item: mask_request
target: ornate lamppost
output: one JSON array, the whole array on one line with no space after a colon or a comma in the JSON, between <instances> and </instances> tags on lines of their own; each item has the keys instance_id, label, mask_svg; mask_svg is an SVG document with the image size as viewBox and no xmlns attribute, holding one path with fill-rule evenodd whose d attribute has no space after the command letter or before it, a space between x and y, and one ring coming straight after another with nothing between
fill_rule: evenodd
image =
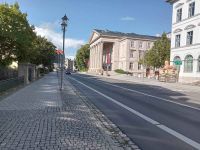
<instances>
[{"instance_id":1,"label":"ornate lamppost","mask_svg":"<svg viewBox=\"0 0 200 150\"><path fill-rule=\"evenodd\" d=\"M63 74L64 76L63 72L64 74L64 69L65 55L65 50L64 52L65 46L65 33L68 21L69 20L67 16L66 17L66 13L64 17L62 17L62 21L61 25L63 32L63 55L61 63L61 81L60 90L64 89L63 88Z\"/></svg>"}]
</instances>

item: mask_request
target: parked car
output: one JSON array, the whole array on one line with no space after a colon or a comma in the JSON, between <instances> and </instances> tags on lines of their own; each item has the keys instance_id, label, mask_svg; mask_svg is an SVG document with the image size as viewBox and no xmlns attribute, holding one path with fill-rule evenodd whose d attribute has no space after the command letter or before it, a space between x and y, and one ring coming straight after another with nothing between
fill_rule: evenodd
<instances>
[{"instance_id":1,"label":"parked car","mask_svg":"<svg viewBox=\"0 0 200 150\"><path fill-rule=\"evenodd\" d=\"M67 75L71 75L71 73L68 69L65 73Z\"/></svg>"}]
</instances>

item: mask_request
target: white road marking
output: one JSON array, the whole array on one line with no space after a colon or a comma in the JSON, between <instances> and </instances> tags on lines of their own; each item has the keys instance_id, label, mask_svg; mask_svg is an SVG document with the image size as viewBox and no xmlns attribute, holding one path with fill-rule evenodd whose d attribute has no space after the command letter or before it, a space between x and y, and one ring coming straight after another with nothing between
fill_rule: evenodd
<instances>
[{"instance_id":1,"label":"white road marking","mask_svg":"<svg viewBox=\"0 0 200 150\"><path fill-rule=\"evenodd\" d=\"M100 81L95 81L98 82L99 82L109 85L123 89L129 91L137 93L143 95L148 96L154 98L158 100L160 100L168 102L182 106L194 109L200 111L200 108L195 107L184 104L177 102L171 100L156 96L145 93L131 89L130 89L116 85L113 85L113 84ZM86 77L81 77L84 78Z\"/></svg>"},{"instance_id":2,"label":"white road marking","mask_svg":"<svg viewBox=\"0 0 200 150\"><path fill-rule=\"evenodd\" d=\"M109 83L104 83L106 84L120 88L126 90L137 93L143 95L151 97L157 99L172 103L186 107L194 109L200 111L200 108L195 107L184 104L177 102L171 101L171 100L156 96L145 93L138 91L130 89L116 85L113 85Z\"/></svg>"},{"instance_id":3,"label":"white road marking","mask_svg":"<svg viewBox=\"0 0 200 150\"><path fill-rule=\"evenodd\" d=\"M190 145L198 150L200 150L200 143L197 142L179 133L174 130L167 127L168 126L163 125L147 116L146 116L139 112L125 105L110 97L102 93L87 85L71 77L68 77L71 79L86 87L91 90L95 92L109 100L125 109L138 116L143 119L159 128L172 135L184 142Z\"/></svg>"}]
</instances>

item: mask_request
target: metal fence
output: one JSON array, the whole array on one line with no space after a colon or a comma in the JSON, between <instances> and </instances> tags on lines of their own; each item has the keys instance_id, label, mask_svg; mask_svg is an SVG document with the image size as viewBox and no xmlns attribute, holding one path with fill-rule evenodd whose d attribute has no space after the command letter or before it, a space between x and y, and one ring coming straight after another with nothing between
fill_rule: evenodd
<instances>
[{"instance_id":1,"label":"metal fence","mask_svg":"<svg viewBox=\"0 0 200 150\"><path fill-rule=\"evenodd\" d=\"M18 71L14 69L2 67L0 69L0 80L4 80L17 77L18 75Z\"/></svg>"},{"instance_id":2,"label":"metal fence","mask_svg":"<svg viewBox=\"0 0 200 150\"><path fill-rule=\"evenodd\" d=\"M178 82L178 75L177 74L173 74L171 75L168 74L164 75L159 75L159 81L162 82L174 83Z\"/></svg>"},{"instance_id":3,"label":"metal fence","mask_svg":"<svg viewBox=\"0 0 200 150\"><path fill-rule=\"evenodd\" d=\"M9 89L17 86L24 83L24 77L19 77L15 78L11 78L6 80L1 80L0 83L0 92L1 92L5 91Z\"/></svg>"}]
</instances>

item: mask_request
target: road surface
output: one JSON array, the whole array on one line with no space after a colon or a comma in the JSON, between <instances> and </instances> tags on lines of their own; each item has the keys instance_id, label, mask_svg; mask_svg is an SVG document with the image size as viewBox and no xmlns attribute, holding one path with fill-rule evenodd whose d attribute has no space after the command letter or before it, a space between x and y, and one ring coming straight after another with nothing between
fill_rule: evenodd
<instances>
[{"instance_id":1,"label":"road surface","mask_svg":"<svg viewBox=\"0 0 200 150\"><path fill-rule=\"evenodd\" d=\"M111 79L105 79L87 75L81 74L73 74L71 75L66 75L64 79L68 80L96 106L114 123L127 135L143 150L191 150L200 149L200 108L198 107L183 104L177 101L172 97L179 96L184 97L184 93L173 91L157 86L153 86L130 83L122 81Z\"/></svg>"}]
</instances>

